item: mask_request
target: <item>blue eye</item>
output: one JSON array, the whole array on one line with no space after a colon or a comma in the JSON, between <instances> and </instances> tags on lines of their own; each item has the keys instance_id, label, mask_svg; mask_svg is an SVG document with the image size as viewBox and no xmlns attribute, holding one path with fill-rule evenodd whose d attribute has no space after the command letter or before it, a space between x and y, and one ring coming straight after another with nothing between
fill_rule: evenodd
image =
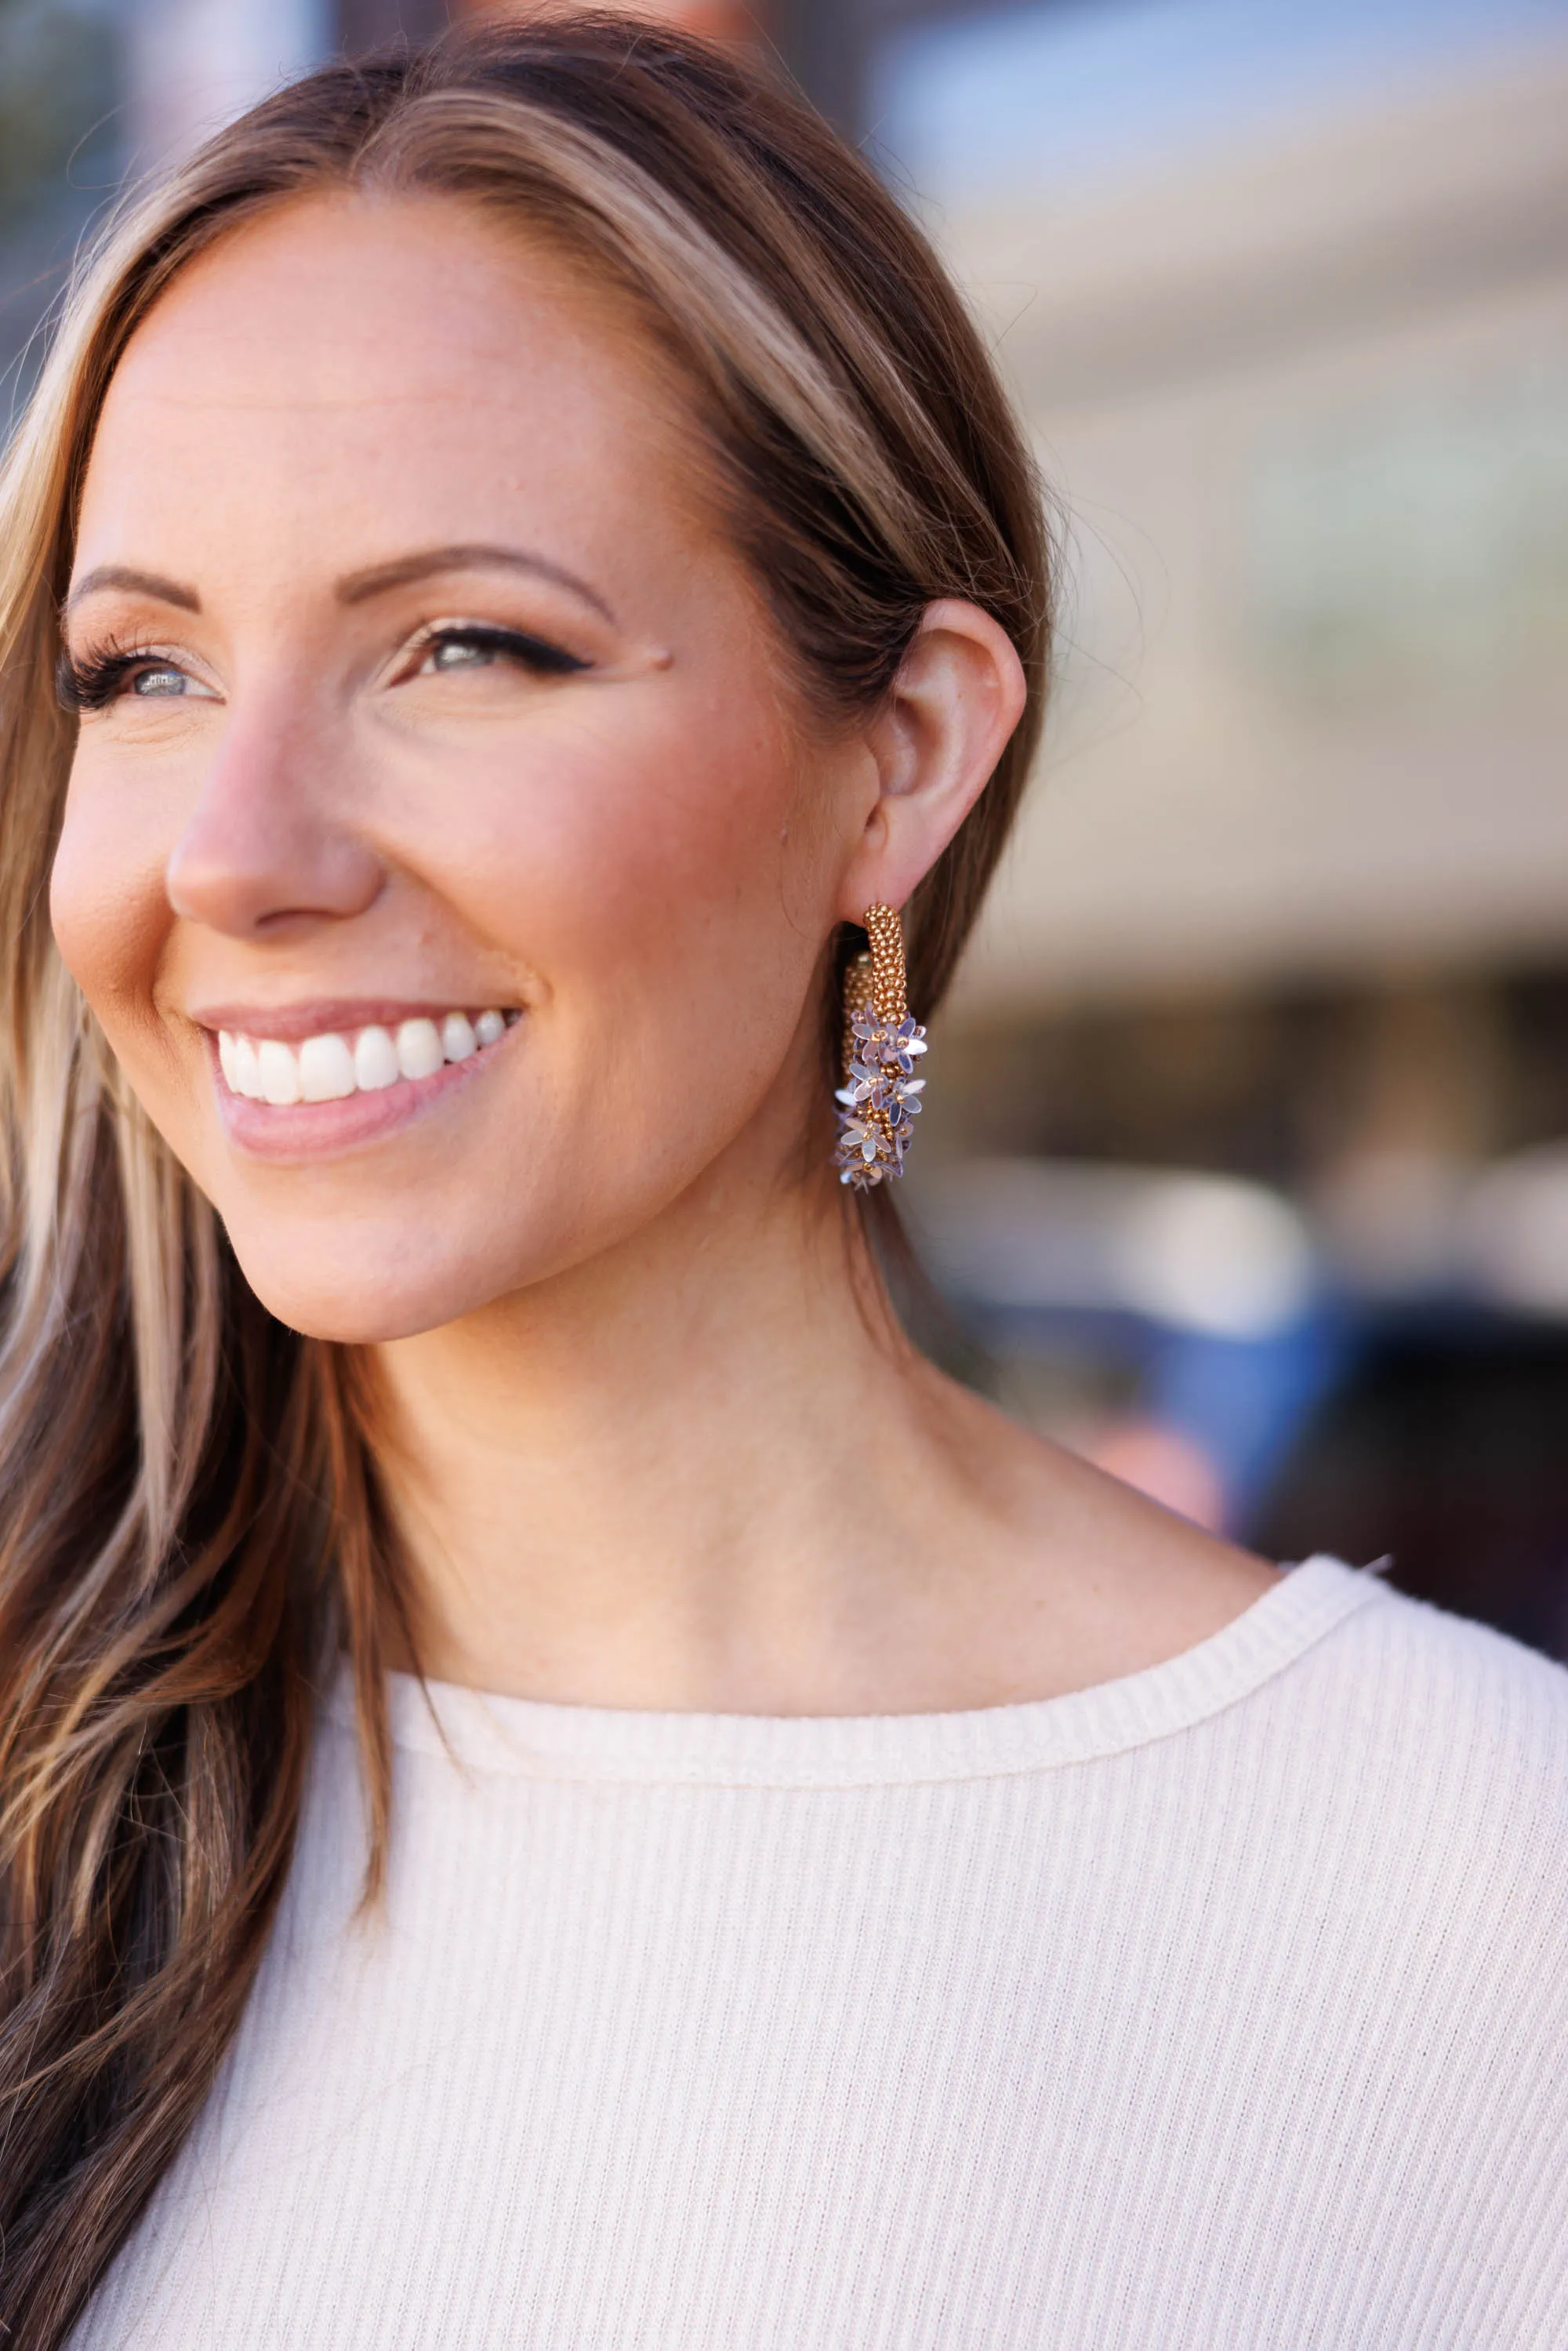
<instances>
[{"instance_id":1,"label":"blue eye","mask_svg":"<svg viewBox=\"0 0 1568 2351\"><path fill-rule=\"evenodd\" d=\"M172 661L130 648L122 649L110 644L74 660L68 653L62 653L57 669L57 692L62 707L78 716L102 710L122 697L214 699L213 693Z\"/></svg>"},{"instance_id":2,"label":"blue eye","mask_svg":"<svg viewBox=\"0 0 1568 2351\"><path fill-rule=\"evenodd\" d=\"M430 668L438 674L458 669L493 664L500 656L494 644L479 642L473 638L450 637L433 643L428 656Z\"/></svg>"},{"instance_id":3,"label":"blue eye","mask_svg":"<svg viewBox=\"0 0 1568 2351\"><path fill-rule=\"evenodd\" d=\"M190 682L181 671L172 666L156 666L138 672L131 682L131 689L133 694L144 696L177 696L185 695L190 689Z\"/></svg>"},{"instance_id":4,"label":"blue eye","mask_svg":"<svg viewBox=\"0 0 1568 2351\"><path fill-rule=\"evenodd\" d=\"M507 666L538 675L565 675L588 668L590 664L552 643L526 632L488 624L469 624L443 627L426 640L418 670L424 674L451 674L482 667Z\"/></svg>"}]
</instances>

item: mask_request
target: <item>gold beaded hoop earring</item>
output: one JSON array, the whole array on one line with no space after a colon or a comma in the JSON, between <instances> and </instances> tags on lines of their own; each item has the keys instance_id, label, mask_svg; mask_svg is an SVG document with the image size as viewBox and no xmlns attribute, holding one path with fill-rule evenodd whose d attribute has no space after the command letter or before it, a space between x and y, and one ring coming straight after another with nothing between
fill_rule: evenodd
<instances>
[{"instance_id":1,"label":"gold beaded hoop earring","mask_svg":"<svg viewBox=\"0 0 1568 2351\"><path fill-rule=\"evenodd\" d=\"M867 909L863 920L871 946L848 966L844 985L843 1084L837 1092L840 1132L833 1159L842 1184L864 1190L900 1175L925 1081L913 1075L917 1059L926 1052L925 1030L908 1014L901 921L896 911L881 903Z\"/></svg>"}]
</instances>

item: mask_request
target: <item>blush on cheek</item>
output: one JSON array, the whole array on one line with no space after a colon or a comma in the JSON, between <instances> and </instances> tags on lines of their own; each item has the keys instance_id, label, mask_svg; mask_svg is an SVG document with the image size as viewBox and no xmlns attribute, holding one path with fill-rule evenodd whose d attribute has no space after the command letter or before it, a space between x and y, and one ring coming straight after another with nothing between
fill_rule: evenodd
<instances>
[{"instance_id":1,"label":"blush on cheek","mask_svg":"<svg viewBox=\"0 0 1568 2351\"><path fill-rule=\"evenodd\" d=\"M678 680L617 691L612 726L564 730L555 743L531 745L525 763L510 754L465 773L461 801L465 818L443 833L438 863L415 841L423 872L482 935L514 946L549 979L629 970L637 965L666 972L703 949L715 932L741 933L739 969L746 966L745 938L778 920L791 818L800 799L798 747L749 714L695 707ZM737 649L736 671L746 674L745 648Z\"/></svg>"},{"instance_id":2,"label":"blush on cheek","mask_svg":"<svg viewBox=\"0 0 1568 2351\"><path fill-rule=\"evenodd\" d=\"M162 863L154 848L100 806L69 797L50 877L50 917L57 946L66 965L118 1051L138 1027L155 1019L154 984L172 922L162 882Z\"/></svg>"}]
</instances>

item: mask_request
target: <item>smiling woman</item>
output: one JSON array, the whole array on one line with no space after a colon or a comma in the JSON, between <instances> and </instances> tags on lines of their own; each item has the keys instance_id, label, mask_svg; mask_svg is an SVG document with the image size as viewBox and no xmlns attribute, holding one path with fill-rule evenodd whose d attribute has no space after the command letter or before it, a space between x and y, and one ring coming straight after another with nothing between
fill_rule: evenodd
<instances>
[{"instance_id":1,"label":"smiling woman","mask_svg":"<svg viewBox=\"0 0 1568 2351\"><path fill-rule=\"evenodd\" d=\"M892 1315L873 1249L921 1100L916 1059L1005 841L1040 727L1051 590L1038 483L982 347L925 245L862 163L756 68L619 14L550 13L282 90L128 211L83 276L5 470L0 515L0 904L5 925L6 1282L0 1394L0 2322L16 2346L471 2346L1189 2351L1549 2342L1568 2327L1563 2100L1503 2059L1562 2029L1566 1904L1537 1900L1497 1957L1499 1904L1561 1872L1564 1686L1550 1667L1320 1560L1284 1577L1024 1435L919 1359ZM1474 2219L1506 2172L1518 2190L1501 2263Z\"/></svg>"}]
</instances>

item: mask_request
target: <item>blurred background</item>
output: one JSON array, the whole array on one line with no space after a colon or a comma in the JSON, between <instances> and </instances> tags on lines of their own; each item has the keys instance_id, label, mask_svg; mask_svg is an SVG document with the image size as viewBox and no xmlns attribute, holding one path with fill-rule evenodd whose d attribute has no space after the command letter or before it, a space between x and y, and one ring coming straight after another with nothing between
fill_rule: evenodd
<instances>
[{"instance_id":1,"label":"blurred background","mask_svg":"<svg viewBox=\"0 0 1568 2351\"><path fill-rule=\"evenodd\" d=\"M939 1025L907 1207L948 1316L933 1343L1009 1407L1186 1511L1284 1559L1327 1548L1568 1657L1568 0L695 0L657 12L770 47L883 172L950 258L1010 379L1058 502L1065 605L1057 703L1030 808L961 988ZM0 362L14 402L78 239L115 188L319 57L445 23L433 0L0 0Z\"/></svg>"}]
</instances>

